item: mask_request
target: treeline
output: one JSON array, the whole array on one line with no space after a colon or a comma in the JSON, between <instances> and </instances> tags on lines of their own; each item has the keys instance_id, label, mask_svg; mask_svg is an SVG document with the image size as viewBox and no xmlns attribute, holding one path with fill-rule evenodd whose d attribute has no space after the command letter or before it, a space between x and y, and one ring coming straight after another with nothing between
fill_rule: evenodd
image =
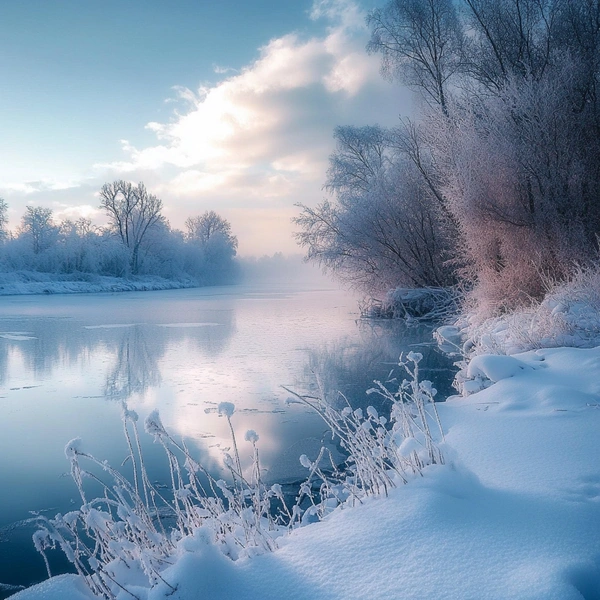
<instances>
[{"instance_id":1,"label":"treeline","mask_svg":"<svg viewBox=\"0 0 600 600\"><path fill-rule=\"evenodd\" d=\"M162 213L163 205L161 200L147 191L143 183L137 185L121 180L103 186L100 192L101 206L110 221L107 227L96 226L88 219L55 221L52 209L36 206L27 206L20 224L14 232L7 228L7 202L0 199L0 271L30 270L51 273L84 273L120 277L135 275L155 275L169 279L192 278L201 285L228 283L237 279L238 269L235 259L238 243L229 222L212 211L186 219L184 232L172 228Z\"/></svg>"},{"instance_id":2,"label":"treeline","mask_svg":"<svg viewBox=\"0 0 600 600\"><path fill-rule=\"evenodd\" d=\"M311 258L368 292L398 286L446 286L460 283L485 313L507 310L542 297L549 281L567 279L575 266L597 261L600 226L600 3L592 0L393 0L367 17L372 36L366 50L382 55L382 75L410 86L421 98L419 117L401 119L396 127L339 127L325 187L332 196L313 209L302 205L297 236Z\"/></svg>"}]
</instances>

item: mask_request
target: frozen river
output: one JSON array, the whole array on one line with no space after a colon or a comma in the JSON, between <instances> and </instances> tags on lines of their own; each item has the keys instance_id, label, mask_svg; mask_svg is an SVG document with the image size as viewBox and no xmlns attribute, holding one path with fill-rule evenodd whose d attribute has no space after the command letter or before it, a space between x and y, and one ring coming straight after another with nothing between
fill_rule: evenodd
<instances>
[{"instance_id":1,"label":"frozen river","mask_svg":"<svg viewBox=\"0 0 600 600\"><path fill-rule=\"evenodd\" d=\"M0 297L0 579L0 584L26 584L46 578L44 563L31 544L32 526L24 523L36 510L51 515L78 507L76 488L68 475L69 465L63 453L66 442L80 436L85 450L117 467L128 454L120 420L123 402L139 414L141 422L150 411L158 409L165 426L174 436L183 437L207 469L220 474L222 451L229 446L227 423L216 414L217 403L228 400L236 405L233 423L239 435L241 459L250 459L251 447L242 437L249 428L257 431L265 480L283 482L300 478L304 473L297 457L317 452L325 431L321 420L302 406L285 404L289 394L281 385L303 392L315 387L314 372L318 372L328 395L341 391L358 405L367 405L365 392L374 378L385 378L403 350L417 349L425 354L425 375L447 392L451 365L432 348L430 331L391 323L369 324L358 322L357 297L334 289L302 289L264 285L113 294ZM148 435L142 433L152 478L166 478L164 457ZM53 564L57 571L66 569L64 562L55 557Z\"/></svg>"}]
</instances>

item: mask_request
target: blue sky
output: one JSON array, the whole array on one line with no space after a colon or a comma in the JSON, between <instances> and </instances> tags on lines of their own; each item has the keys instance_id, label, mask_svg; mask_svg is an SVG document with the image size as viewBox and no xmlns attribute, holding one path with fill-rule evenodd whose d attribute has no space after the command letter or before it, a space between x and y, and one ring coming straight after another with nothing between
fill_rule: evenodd
<instances>
[{"instance_id":1,"label":"blue sky","mask_svg":"<svg viewBox=\"0 0 600 600\"><path fill-rule=\"evenodd\" d=\"M377 1L327 0L222 0L218 2L167 0L25 0L1 3L0 17L0 195L9 203L11 226L16 226L27 204L51 207L57 218L87 216L100 225L103 221L96 194L104 182L120 178L143 182L164 201L166 215L174 227L182 228L185 218L212 208L230 220L240 240L240 254L295 252L290 219L296 212L295 201L313 205L321 200L328 155L333 148L332 133L335 124L391 123L408 110L408 96L400 87L383 81L378 72L378 57L369 57L364 50L368 36L363 17Z\"/></svg>"}]
</instances>

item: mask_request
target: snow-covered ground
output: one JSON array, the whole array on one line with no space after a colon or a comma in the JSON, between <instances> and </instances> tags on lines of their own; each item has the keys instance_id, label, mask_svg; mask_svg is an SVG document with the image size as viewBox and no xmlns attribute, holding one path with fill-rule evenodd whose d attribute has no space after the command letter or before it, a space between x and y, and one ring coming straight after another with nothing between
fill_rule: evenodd
<instances>
[{"instance_id":1,"label":"snow-covered ground","mask_svg":"<svg viewBox=\"0 0 600 600\"><path fill-rule=\"evenodd\" d=\"M192 287L196 287L196 283L189 279L181 280L170 280L155 276L144 276L123 278L86 274L71 275L67 274L63 275L28 271L18 271L12 272L0 273L0 295L21 295L112 292L176 289Z\"/></svg>"},{"instance_id":2,"label":"snow-covered ground","mask_svg":"<svg viewBox=\"0 0 600 600\"><path fill-rule=\"evenodd\" d=\"M164 579L177 588L174 593L162 583L152 589L130 588L139 600L244 599L454 599L593 600L600 596L600 349L554 348L526 352L499 363L496 357L480 356L470 375L481 379L493 375L488 387L466 397L454 397L438 407L447 437L443 448L448 464L426 468L423 476L391 491L389 496L368 499L360 506L335 511L323 521L297 530L279 542L278 551L234 562L206 542L201 532L180 542L177 562L163 572ZM15 600L81 600L92 597L75 576L61 576L17 594ZM122 590L118 600L134 597Z\"/></svg>"}]
</instances>

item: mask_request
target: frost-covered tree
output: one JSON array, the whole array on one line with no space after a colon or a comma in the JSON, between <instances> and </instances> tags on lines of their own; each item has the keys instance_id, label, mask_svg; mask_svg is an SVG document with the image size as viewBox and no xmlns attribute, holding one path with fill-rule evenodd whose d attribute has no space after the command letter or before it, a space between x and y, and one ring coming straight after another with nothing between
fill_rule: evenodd
<instances>
[{"instance_id":1,"label":"frost-covered tree","mask_svg":"<svg viewBox=\"0 0 600 600\"><path fill-rule=\"evenodd\" d=\"M390 162L389 151L390 142L389 137L389 132L378 126L365 126L361 127L339 126L334 130L334 138L336 142L336 151L329 157L329 167L325 186L328 191L340 193L359 192L368 192L376 180L384 174Z\"/></svg>"},{"instance_id":2,"label":"frost-covered tree","mask_svg":"<svg viewBox=\"0 0 600 600\"><path fill-rule=\"evenodd\" d=\"M50 208L26 206L26 211L22 218L19 232L19 236L27 240L31 246L32 254L37 255L47 250L56 243L58 236L58 229L53 220L53 212Z\"/></svg>"},{"instance_id":3,"label":"frost-covered tree","mask_svg":"<svg viewBox=\"0 0 600 600\"><path fill-rule=\"evenodd\" d=\"M307 258L318 262L344 280L368 292L382 291L397 286L419 287L448 285L454 282L452 268L445 262L451 255L452 242L434 196L414 165L391 143L395 133L376 127L338 127L335 132L338 147L331 157L326 189L334 195L333 201L326 200L314 209L301 204L302 214L293 220L301 228L296 237L299 243L307 249Z\"/></svg>"},{"instance_id":4,"label":"frost-covered tree","mask_svg":"<svg viewBox=\"0 0 600 600\"><path fill-rule=\"evenodd\" d=\"M145 244L145 252L143 264L143 273L152 274L171 279L185 276L185 271L184 267L186 251L183 233L180 231L172 229L166 219L159 222L149 232Z\"/></svg>"},{"instance_id":5,"label":"frost-covered tree","mask_svg":"<svg viewBox=\"0 0 600 600\"><path fill-rule=\"evenodd\" d=\"M493 92L499 91L508 79L517 75L537 78L542 76L552 60L552 54L556 46L556 28L560 11L565 0L463 0L465 20L464 27L469 32L464 61L470 76Z\"/></svg>"},{"instance_id":6,"label":"frost-covered tree","mask_svg":"<svg viewBox=\"0 0 600 600\"><path fill-rule=\"evenodd\" d=\"M130 254L130 266L132 274L138 274L140 267L140 256L143 244L150 230L163 220L162 212L162 201L152 194L148 193L144 184L140 183L136 186L123 180L119 180L112 183L105 184L100 191L101 202L100 207L104 209L109 218L112 231L117 235Z\"/></svg>"},{"instance_id":7,"label":"frost-covered tree","mask_svg":"<svg viewBox=\"0 0 600 600\"><path fill-rule=\"evenodd\" d=\"M425 100L447 112L448 88L454 75L461 69L463 54L464 36L456 11L456 3L452 0L391 0L384 7L373 10L369 15L367 21L371 31L371 38L367 47L368 52L378 52L382 54L382 74L392 78L398 78L403 82L421 89Z\"/></svg>"},{"instance_id":8,"label":"frost-covered tree","mask_svg":"<svg viewBox=\"0 0 600 600\"><path fill-rule=\"evenodd\" d=\"M99 271L99 265L101 250L101 231L92 224L91 220L82 217L74 221L65 218L59 225L58 248L61 264L60 271L69 273L74 272L82 272L95 273Z\"/></svg>"},{"instance_id":9,"label":"frost-covered tree","mask_svg":"<svg viewBox=\"0 0 600 600\"><path fill-rule=\"evenodd\" d=\"M118 277L133 275L154 275L169 279L194 279L201 285L232 283L238 275L238 266L235 260L238 239L233 235L230 223L212 211L188 220L188 234L171 228L168 222L161 214L162 202L148 192L142 183L135 186L120 180L102 187L102 203L110 217L109 227L98 227L85 218L54 221L52 210L41 207L28 207L15 234L7 231L0 258L0 270L36 270L49 273L77 275L82 273ZM0 200L0 228L5 225L6 203Z\"/></svg>"},{"instance_id":10,"label":"frost-covered tree","mask_svg":"<svg viewBox=\"0 0 600 600\"><path fill-rule=\"evenodd\" d=\"M234 254L237 249L238 242L236 237L232 233L231 226L228 221L213 211L207 211L201 215L186 219L185 225L187 230L186 235L186 239L191 243L204 246L215 236L221 236L229 245Z\"/></svg>"},{"instance_id":11,"label":"frost-covered tree","mask_svg":"<svg viewBox=\"0 0 600 600\"><path fill-rule=\"evenodd\" d=\"M4 243L8 236L8 204L4 199L0 198L0 244Z\"/></svg>"},{"instance_id":12,"label":"frost-covered tree","mask_svg":"<svg viewBox=\"0 0 600 600\"><path fill-rule=\"evenodd\" d=\"M371 39L368 50L381 53L383 73L396 77L420 93L423 103L420 123L404 121L393 144L414 165L436 202L445 231L457 240L451 262L458 267L457 274L472 291L475 299L489 311L506 309L542 296L547 278L565 278L576 263L584 263L597 258L600 223L598 191L600 187L600 4L594 0L392 0L370 14Z\"/></svg>"},{"instance_id":13,"label":"frost-covered tree","mask_svg":"<svg viewBox=\"0 0 600 600\"><path fill-rule=\"evenodd\" d=\"M187 230L185 236L187 244L185 270L204 284L228 283L237 278L238 270L235 260L238 244L237 237L232 234L231 226L228 221L213 211L207 211L201 215L188 218L185 223Z\"/></svg>"},{"instance_id":14,"label":"frost-covered tree","mask_svg":"<svg viewBox=\"0 0 600 600\"><path fill-rule=\"evenodd\" d=\"M561 67L557 62L540 78L510 78L497 95L475 105L464 104L455 108L451 119L430 118L428 124L435 147L437 166L443 178L442 190L450 208L460 222L469 277L477 283L475 294L481 304L486 304L492 310L524 303L543 294L547 277L566 278L576 263L584 263L594 258L598 249L597 237L600 232L600 206L597 195L600 188L600 143L588 135L593 128L593 114L574 110L577 76L571 60L567 58Z\"/></svg>"}]
</instances>

